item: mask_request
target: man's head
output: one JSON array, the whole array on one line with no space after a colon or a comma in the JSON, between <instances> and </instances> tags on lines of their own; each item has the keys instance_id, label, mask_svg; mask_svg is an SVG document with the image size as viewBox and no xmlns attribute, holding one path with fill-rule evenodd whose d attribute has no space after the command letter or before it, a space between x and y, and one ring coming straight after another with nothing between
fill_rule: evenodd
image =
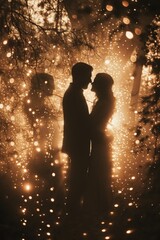
<instances>
[{"instance_id":1,"label":"man's head","mask_svg":"<svg viewBox=\"0 0 160 240\"><path fill-rule=\"evenodd\" d=\"M83 62L79 62L74 65L73 64L72 71L73 83L74 83L81 88L85 89L89 86L88 85L91 81L92 70L93 70L92 66Z\"/></svg>"}]
</instances>

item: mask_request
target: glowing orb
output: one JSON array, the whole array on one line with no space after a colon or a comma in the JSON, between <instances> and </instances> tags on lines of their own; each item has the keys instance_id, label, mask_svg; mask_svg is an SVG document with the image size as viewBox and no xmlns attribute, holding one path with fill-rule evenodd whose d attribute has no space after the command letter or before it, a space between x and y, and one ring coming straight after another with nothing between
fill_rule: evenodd
<instances>
[{"instance_id":1,"label":"glowing orb","mask_svg":"<svg viewBox=\"0 0 160 240\"><path fill-rule=\"evenodd\" d=\"M12 83L14 83L14 78L10 78L9 82Z\"/></svg>"},{"instance_id":2,"label":"glowing orb","mask_svg":"<svg viewBox=\"0 0 160 240\"><path fill-rule=\"evenodd\" d=\"M11 55L11 52L8 52L6 55L8 58L11 57L12 53Z\"/></svg>"},{"instance_id":3,"label":"glowing orb","mask_svg":"<svg viewBox=\"0 0 160 240\"><path fill-rule=\"evenodd\" d=\"M132 32L130 31L126 31L126 34L125 34L128 39L132 39L134 36Z\"/></svg>"},{"instance_id":4,"label":"glowing orb","mask_svg":"<svg viewBox=\"0 0 160 240\"><path fill-rule=\"evenodd\" d=\"M0 107L0 109L3 109L4 106L1 102Z\"/></svg>"},{"instance_id":5,"label":"glowing orb","mask_svg":"<svg viewBox=\"0 0 160 240\"><path fill-rule=\"evenodd\" d=\"M24 186L24 190L28 192L31 191L32 187L30 183L26 183Z\"/></svg>"},{"instance_id":6,"label":"glowing orb","mask_svg":"<svg viewBox=\"0 0 160 240\"><path fill-rule=\"evenodd\" d=\"M130 19L126 17L123 18L123 23L127 24L125 25L130 24Z\"/></svg>"},{"instance_id":7,"label":"glowing orb","mask_svg":"<svg viewBox=\"0 0 160 240\"><path fill-rule=\"evenodd\" d=\"M5 45L9 42L6 40L4 40L3 43Z\"/></svg>"},{"instance_id":8,"label":"glowing orb","mask_svg":"<svg viewBox=\"0 0 160 240\"><path fill-rule=\"evenodd\" d=\"M136 35L140 35L142 32L140 28L135 28L135 33Z\"/></svg>"},{"instance_id":9,"label":"glowing orb","mask_svg":"<svg viewBox=\"0 0 160 240\"><path fill-rule=\"evenodd\" d=\"M133 62L133 63L137 61L137 56L136 55L132 55L130 58L131 62Z\"/></svg>"},{"instance_id":10,"label":"glowing orb","mask_svg":"<svg viewBox=\"0 0 160 240\"><path fill-rule=\"evenodd\" d=\"M128 7L129 5L128 1L122 1L122 5L125 7Z\"/></svg>"},{"instance_id":11,"label":"glowing orb","mask_svg":"<svg viewBox=\"0 0 160 240\"><path fill-rule=\"evenodd\" d=\"M106 10L109 11L113 11L113 6L111 5L106 5Z\"/></svg>"},{"instance_id":12,"label":"glowing orb","mask_svg":"<svg viewBox=\"0 0 160 240\"><path fill-rule=\"evenodd\" d=\"M132 230L128 230L127 229L126 234L130 234L134 231Z\"/></svg>"},{"instance_id":13,"label":"glowing orb","mask_svg":"<svg viewBox=\"0 0 160 240\"><path fill-rule=\"evenodd\" d=\"M107 66L110 62L110 60L108 59L107 60L106 58L105 63Z\"/></svg>"}]
</instances>

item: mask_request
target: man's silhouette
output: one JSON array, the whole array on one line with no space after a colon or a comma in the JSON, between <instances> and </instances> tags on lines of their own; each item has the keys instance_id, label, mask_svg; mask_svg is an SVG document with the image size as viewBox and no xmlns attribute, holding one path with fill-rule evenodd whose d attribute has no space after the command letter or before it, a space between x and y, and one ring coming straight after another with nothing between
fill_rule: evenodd
<instances>
[{"instance_id":1,"label":"man's silhouette","mask_svg":"<svg viewBox=\"0 0 160 240\"><path fill-rule=\"evenodd\" d=\"M82 62L77 62L72 68L72 82L69 87L66 91L64 95L63 102L64 126L64 135L62 151L68 154L70 160L69 181L68 204L68 212L72 215L78 212L76 211L81 209L81 203L83 200L83 196L85 188L86 182L87 171L89 162L90 140L89 120L89 116L88 107L83 94L83 89L86 89L91 81L91 76L93 68L89 65Z\"/></svg>"}]
</instances>

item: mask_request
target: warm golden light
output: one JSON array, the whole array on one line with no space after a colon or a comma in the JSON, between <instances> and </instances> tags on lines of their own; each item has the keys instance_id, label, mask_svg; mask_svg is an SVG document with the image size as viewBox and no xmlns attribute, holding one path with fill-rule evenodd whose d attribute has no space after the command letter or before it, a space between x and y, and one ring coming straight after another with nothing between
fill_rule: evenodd
<instances>
[{"instance_id":1,"label":"warm golden light","mask_svg":"<svg viewBox=\"0 0 160 240\"><path fill-rule=\"evenodd\" d=\"M106 59L105 62L106 65L110 64L110 60L108 59Z\"/></svg>"},{"instance_id":2,"label":"warm golden light","mask_svg":"<svg viewBox=\"0 0 160 240\"><path fill-rule=\"evenodd\" d=\"M77 19L77 15L73 14L75 15L72 15L72 17L75 21Z\"/></svg>"},{"instance_id":3,"label":"warm golden light","mask_svg":"<svg viewBox=\"0 0 160 240\"><path fill-rule=\"evenodd\" d=\"M13 53L9 52L6 54L7 58L9 58L13 55L11 54Z\"/></svg>"},{"instance_id":4,"label":"warm golden light","mask_svg":"<svg viewBox=\"0 0 160 240\"><path fill-rule=\"evenodd\" d=\"M133 63L137 61L137 56L135 55L131 55L130 59Z\"/></svg>"},{"instance_id":5,"label":"warm golden light","mask_svg":"<svg viewBox=\"0 0 160 240\"><path fill-rule=\"evenodd\" d=\"M141 35L142 31L140 28L135 28L135 34L137 35Z\"/></svg>"},{"instance_id":6,"label":"warm golden light","mask_svg":"<svg viewBox=\"0 0 160 240\"><path fill-rule=\"evenodd\" d=\"M34 146L38 146L39 145L38 141L34 141Z\"/></svg>"},{"instance_id":7,"label":"warm golden light","mask_svg":"<svg viewBox=\"0 0 160 240\"><path fill-rule=\"evenodd\" d=\"M128 7L129 6L129 2L127 1L122 1L122 5L125 7Z\"/></svg>"},{"instance_id":8,"label":"warm golden light","mask_svg":"<svg viewBox=\"0 0 160 240\"><path fill-rule=\"evenodd\" d=\"M123 17L123 23L127 24L126 25L130 24L130 19L126 17Z\"/></svg>"},{"instance_id":9,"label":"warm golden light","mask_svg":"<svg viewBox=\"0 0 160 240\"><path fill-rule=\"evenodd\" d=\"M10 78L9 82L10 80L10 83L14 83L15 79L14 81L14 78Z\"/></svg>"},{"instance_id":10,"label":"warm golden light","mask_svg":"<svg viewBox=\"0 0 160 240\"><path fill-rule=\"evenodd\" d=\"M83 233L83 236L87 236L87 233Z\"/></svg>"},{"instance_id":11,"label":"warm golden light","mask_svg":"<svg viewBox=\"0 0 160 240\"><path fill-rule=\"evenodd\" d=\"M6 40L4 40L3 43L5 45L9 42Z\"/></svg>"},{"instance_id":12,"label":"warm golden light","mask_svg":"<svg viewBox=\"0 0 160 240\"><path fill-rule=\"evenodd\" d=\"M106 5L106 10L109 11L113 11L113 6L111 5Z\"/></svg>"},{"instance_id":13,"label":"warm golden light","mask_svg":"<svg viewBox=\"0 0 160 240\"><path fill-rule=\"evenodd\" d=\"M119 207L119 204L114 204L114 207L117 208Z\"/></svg>"},{"instance_id":14,"label":"warm golden light","mask_svg":"<svg viewBox=\"0 0 160 240\"><path fill-rule=\"evenodd\" d=\"M26 183L25 185L24 183L24 190L28 192L32 190L32 185L30 183Z\"/></svg>"},{"instance_id":15,"label":"warm golden light","mask_svg":"<svg viewBox=\"0 0 160 240\"><path fill-rule=\"evenodd\" d=\"M132 32L130 31L126 31L126 34L125 34L128 39L132 39L134 36Z\"/></svg>"},{"instance_id":16,"label":"warm golden light","mask_svg":"<svg viewBox=\"0 0 160 240\"><path fill-rule=\"evenodd\" d=\"M128 230L127 229L126 234L130 234L133 233L133 230Z\"/></svg>"}]
</instances>

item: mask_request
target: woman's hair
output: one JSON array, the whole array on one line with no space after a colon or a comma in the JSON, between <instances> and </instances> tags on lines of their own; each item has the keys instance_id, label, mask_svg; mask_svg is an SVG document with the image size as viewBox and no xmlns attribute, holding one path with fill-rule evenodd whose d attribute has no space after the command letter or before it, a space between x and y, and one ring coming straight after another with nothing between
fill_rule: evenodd
<instances>
[{"instance_id":1,"label":"woman's hair","mask_svg":"<svg viewBox=\"0 0 160 240\"><path fill-rule=\"evenodd\" d=\"M113 87L112 86L114 83L113 79L109 74L105 73L98 73L96 76L92 85L92 90L94 91L98 90L99 91L103 91L103 92L107 90L109 90Z\"/></svg>"}]
</instances>

